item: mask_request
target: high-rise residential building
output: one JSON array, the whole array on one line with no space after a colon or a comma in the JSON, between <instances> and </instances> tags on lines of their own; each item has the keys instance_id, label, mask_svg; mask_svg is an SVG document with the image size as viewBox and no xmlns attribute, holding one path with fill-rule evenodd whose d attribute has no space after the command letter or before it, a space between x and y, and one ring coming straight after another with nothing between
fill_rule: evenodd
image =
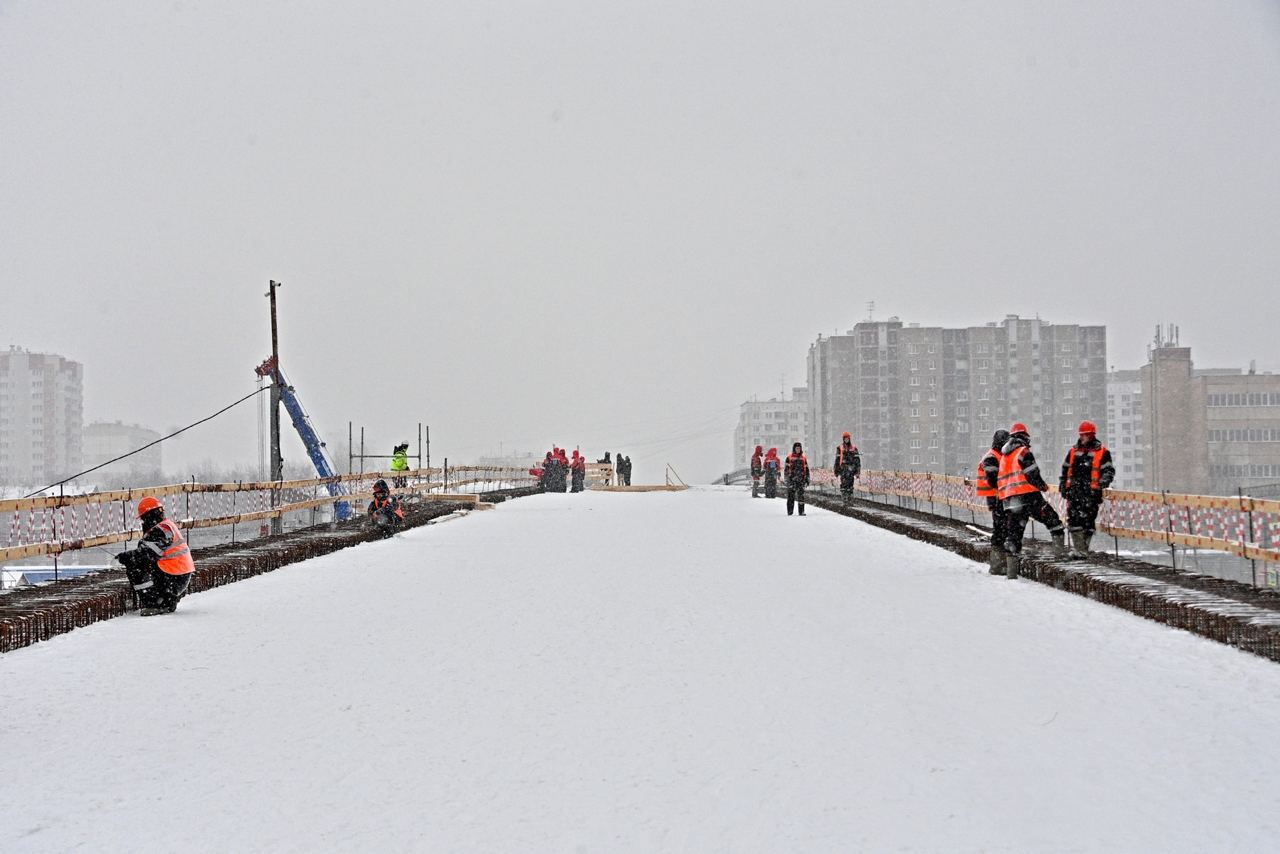
<instances>
[{"instance_id":1,"label":"high-rise residential building","mask_svg":"<svg viewBox=\"0 0 1280 854\"><path fill-rule=\"evenodd\" d=\"M145 446L159 439L159 432L144 427L115 421L90 423L84 427L83 453L85 469L101 465ZM94 482L106 487L160 484L162 473L162 456L160 443L107 465L92 473L91 478Z\"/></svg>"},{"instance_id":2,"label":"high-rise residential building","mask_svg":"<svg viewBox=\"0 0 1280 854\"><path fill-rule=\"evenodd\" d=\"M39 486L73 475L82 469L82 365L57 355L34 353L11 345L7 352L0 352L0 482L12 485Z\"/></svg>"},{"instance_id":3,"label":"high-rise residential building","mask_svg":"<svg viewBox=\"0 0 1280 854\"><path fill-rule=\"evenodd\" d=\"M805 442L805 438L808 433L808 390L804 387L794 387L790 401L783 398L772 398L766 401L755 400L744 402L740 408L739 421L734 433L734 467L739 468L748 466L756 445L762 445L766 451L772 447L778 447L780 457L785 457L795 441ZM812 449L806 448L811 464L817 466Z\"/></svg>"},{"instance_id":4,"label":"high-rise residential building","mask_svg":"<svg viewBox=\"0 0 1280 854\"><path fill-rule=\"evenodd\" d=\"M867 467L968 475L994 433L1018 420L1028 424L1034 448L1050 450L1046 458L1056 460L1075 441L1080 420L1091 419L1106 431L1106 327L1059 324L1009 315L1003 321L967 328L926 327L894 319L860 322L845 334L819 338L810 348L808 359L810 446L833 451L843 431L850 430Z\"/></svg>"},{"instance_id":5,"label":"high-rise residential building","mask_svg":"<svg viewBox=\"0 0 1280 854\"><path fill-rule=\"evenodd\" d=\"M1280 375L1248 369L1195 369L1189 347L1180 347L1175 330L1159 334L1148 352L1149 363L1141 368L1145 466L1143 489L1198 494L1230 495L1259 486L1280 484Z\"/></svg>"},{"instance_id":6,"label":"high-rise residential building","mask_svg":"<svg viewBox=\"0 0 1280 854\"><path fill-rule=\"evenodd\" d=\"M1116 468L1116 476L1112 486L1117 489L1144 490L1145 462L1142 399L1142 384L1139 370L1114 370L1107 374L1107 432L1098 437L1112 452Z\"/></svg>"}]
</instances>

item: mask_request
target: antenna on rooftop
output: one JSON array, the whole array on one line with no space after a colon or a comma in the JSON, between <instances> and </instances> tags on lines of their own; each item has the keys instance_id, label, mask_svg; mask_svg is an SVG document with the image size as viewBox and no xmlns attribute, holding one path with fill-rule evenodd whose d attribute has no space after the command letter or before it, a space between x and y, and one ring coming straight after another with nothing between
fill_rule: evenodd
<instances>
[{"instance_id":1,"label":"antenna on rooftop","mask_svg":"<svg viewBox=\"0 0 1280 854\"><path fill-rule=\"evenodd\" d=\"M868 317L868 321L874 321L875 303L874 299L867 302Z\"/></svg>"}]
</instances>

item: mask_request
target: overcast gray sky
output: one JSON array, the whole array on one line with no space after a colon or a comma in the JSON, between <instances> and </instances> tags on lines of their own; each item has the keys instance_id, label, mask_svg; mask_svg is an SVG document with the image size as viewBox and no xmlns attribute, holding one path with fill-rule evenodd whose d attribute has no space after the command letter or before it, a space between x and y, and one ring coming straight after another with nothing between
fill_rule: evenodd
<instances>
[{"instance_id":1,"label":"overcast gray sky","mask_svg":"<svg viewBox=\"0 0 1280 854\"><path fill-rule=\"evenodd\" d=\"M705 480L729 466L737 403L803 382L806 348L817 335L851 327L874 299L879 317L964 326L1018 313L1057 322L1107 323L1112 364L1136 368L1157 321L1177 322L1199 365L1280 367L1280 5L1275 2L668 2L386 3L0 0L0 343L62 353L85 363L86 419L121 418L163 429L191 422L253 389L252 368L269 352L265 283L281 279L282 362L328 440L336 441L352 418L382 444L409 438L418 419L432 424L435 455L463 461L490 450L580 444L590 453L631 449L638 480L658 480L668 459L689 479ZM257 459L251 406L168 451L174 459Z\"/></svg>"}]
</instances>

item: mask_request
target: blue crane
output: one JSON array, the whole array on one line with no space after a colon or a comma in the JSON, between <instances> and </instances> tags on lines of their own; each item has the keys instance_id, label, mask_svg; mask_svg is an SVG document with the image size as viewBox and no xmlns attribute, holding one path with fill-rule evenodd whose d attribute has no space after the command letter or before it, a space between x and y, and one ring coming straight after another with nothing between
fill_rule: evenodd
<instances>
[{"instance_id":1,"label":"blue crane","mask_svg":"<svg viewBox=\"0 0 1280 854\"><path fill-rule=\"evenodd\" d=\"M319 437L294 388L287 381L273 359L269 357L254 370L259 377L270 378L278 388L281 401L289 414L293 425L303 442L320 478L333 478L336 474L325 450L325 444ZM334 507L337 520L347 520L351 514L350 504L345 501L337 501ZM345 494L340 483L332 482L326 485L330 495L336 497Z\"/></svg>"}]
</instances>

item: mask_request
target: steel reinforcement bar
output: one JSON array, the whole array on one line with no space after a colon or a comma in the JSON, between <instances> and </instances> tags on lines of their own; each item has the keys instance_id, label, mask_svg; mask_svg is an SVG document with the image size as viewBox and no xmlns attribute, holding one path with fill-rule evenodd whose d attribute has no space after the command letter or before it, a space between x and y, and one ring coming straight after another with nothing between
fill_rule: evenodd
<instances>
[{"instance_id":1,"label":"steel reinforcement bar","mask_svg":"<svg viewBox=\"0 0 1280 854\"><path fill-rule=\"evenodd\" d=\"M122 570L110 570L20 590L0 596L0 653L24 647L99 621L122 615L134 608L132 592ZM379 538L380 534L357 521L316 526L276 536L194 550L196 568L189 592L195 593L266 573L284 566ZM476 506L473 496L460 496L459 500L423 502L406 508L405 527L418 527L440 517ZM488 504L539 492L537 487L523 487L480 494Z\"/></svg>"},{"instance_id":2,"label":"steel reinforcement bar","mask_svg":"<svg viewBox=\"0 0 1280 854\"><path fill-rule=\"evenodd\" d=\"M1120 608L1150 620L1180 628L1274 661L1280 661L1280 595L1241 583L1179 571L1175 569L1094 552L1084 561L1055 561L1047 546L1029 542L1024 552L1023 571L1028 579ZM855 498L846 503L837 495L817 488L809 493L808 500L814 505L953 552L976 561L987 562L990 545L960 521L920 511L906 509Z\"/></svg>"}]
</instances>

